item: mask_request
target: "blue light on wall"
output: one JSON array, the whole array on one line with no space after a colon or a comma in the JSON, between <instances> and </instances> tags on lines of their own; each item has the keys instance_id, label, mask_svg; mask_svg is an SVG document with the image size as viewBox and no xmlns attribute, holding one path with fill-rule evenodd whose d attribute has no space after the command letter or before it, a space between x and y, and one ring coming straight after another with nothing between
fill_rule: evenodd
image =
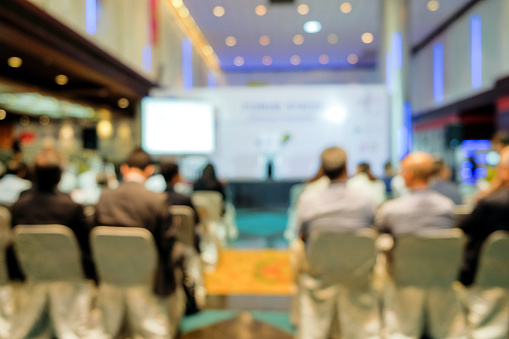
<instances>
[{"instance_id":1,"label":"blue light on wall","mask_svg":"<svg viewBox=\"0 0 509 339\"><path fill-rule=\"evenodd\" d=\"M391 56L389 52L387 52L386 55L386 82L387 90L390 94L391 93L393 92L392 83L392 73L391 60Z\"/></svg>"},{"instance_id":2,"label":"blue light on wall","mask_svg":"<svg viewBox=\"0 0 509 339\"><path fill-rule=\"evenodd\" d=\"M192 54L192 44L190 39L186 38L182 40L182 73L183 89L192 89L193 85L193 77Z\"/></svg>"},{"instance_id":3,"label":"blue light on wall","mask_svg":"<svg viewBox=\"0 0 509 339\"><path fill-rule=\"evenodd\" d=\"M471 44L471 84L473 89L480 89L482 86L482 72L483 74L482 65L482 19L480 15L476 14L471 17L470 22Z\"/></svg>"},{"instance_id":4,"label":"blue light on wall","mask_svg":"<svg viewBox=\"0 0 509 339\"><path fill-rule=\"evenodd\" d=\"M399 70L402 68L403 62L403 47L402 34L399 32L397 32L392 35L392 48L393 70Z\"/></svg>"},{"instance_id":5,"label":"blue light on wall","mask_svg":"<svg viewBox=\"0 0 509 339\"><path fill-rule=\"evenodd\" d=\"M152 69L152 49L150 45L145 45L142 50L142 65L143 71L147 72L147 73L151 71Z\"/></svg>"},{"instance_id":6,"label":"blue light on wall","mask_svg":"<svg viewBox=\"0 0 509 339\"><path fill-rule=\"evenodd\" d=\"M97 30L97 0L86 0L86 28L87 32L91 35L95 34Z\"/></svg>"},{"instance_id":7,"label":"blue light on wall","mask_svg":"<svg viewBox=\"0 0 509 339\"><path fill-rule=\"evenodd\" d=\"M211 71L209 71L207 75L207 86L210 87L217 87L217 78L215 74Z\"/></svg>"},{"instance_id":8,"label":"blue light on wall","mask_svg":"<svg viewBox=\"0 0 509 339\"><path fill-rule=\"evenodd\" d=\"M434 102L438 105L442 104L444 100L444 45L440 42L435 42L433 49L433 86Z\"/></svg>"}]
</instances>

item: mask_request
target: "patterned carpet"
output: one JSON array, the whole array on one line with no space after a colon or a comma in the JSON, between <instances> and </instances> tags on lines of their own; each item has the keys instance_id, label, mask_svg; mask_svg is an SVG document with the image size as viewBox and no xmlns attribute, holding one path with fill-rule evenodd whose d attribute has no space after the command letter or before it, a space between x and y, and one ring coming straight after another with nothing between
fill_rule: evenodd
<instances>
[{"instance_id":1,"label":"patterned carpet","mask_svg":"<svg viewBox=\"0 0 509 339\"><path fill-rule=\"evenodd\" d=\"M287 250L274 250L270 249L262 250L241 250L225 249L221 251L219 264L216 271L205 275L205 280L207 293L211 295L255 294L268 295L291 295L292 277L289 260L289 254Z\"/></svg>"}]
</instances>

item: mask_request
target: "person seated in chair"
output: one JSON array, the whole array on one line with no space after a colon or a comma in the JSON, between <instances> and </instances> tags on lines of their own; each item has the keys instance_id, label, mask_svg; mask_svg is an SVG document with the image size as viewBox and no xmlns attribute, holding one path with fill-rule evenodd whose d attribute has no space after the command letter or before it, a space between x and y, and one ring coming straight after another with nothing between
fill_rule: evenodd
<instances>
[{"instance_id":1,"label":"person seated in chair","mask_svg":"<svg viewBox=\"0 0 509 339\"><path fill-rule=\"evenodd\" d=\"M54 151L47 151L37 156L35 160L34 173L34 185L30 190L23 192L11 208L12 222L13 227L17 225L59 224L69 227L75 234L81 250L83 267L86 276L91 279L95 279L95 272L90 252L89 237L91 226L87 221L84 211L82 206L72 201L71 197L67 194L60 192L57 187L60 181L62 174L62 156ZM13 258L9 259L11 271L14 279L22 277Z\"/></svg>"}]
</instances>

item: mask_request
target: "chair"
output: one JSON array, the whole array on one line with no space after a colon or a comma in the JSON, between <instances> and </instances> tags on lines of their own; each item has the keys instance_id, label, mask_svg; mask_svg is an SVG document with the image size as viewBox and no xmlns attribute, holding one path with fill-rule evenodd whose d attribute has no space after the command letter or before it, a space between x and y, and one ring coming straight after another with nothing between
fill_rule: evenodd
<instances>
[{"instance_id":1,"label":"chair","mask_svg":"<svg viewBox=\"0 0 509 339\"><path fill-rule=\"evenodd\" d=\"M192 194L191 198L194 205L204 206L207 210L208 216L212 221L220 221L223 209L223 197L219 192L215 191L196 191ZM206 198L207 202L204 202Z\"/></svg>"},{"instance_id":2,"label":"chair","mask_svg":"<svg viewBox=\"0 0 509 339\"><path fill-rule=\"evenodd\" d=\"M465 338L466 331L465 320L458 297L453 289L452 285L458 274L466 240L461 230L457 229L427 231L417 235L402 236L396 239L396 244L391 258L392 282L386 286L384 297L384 317L388 338L420 338L422 333L426 331L434 338Z\"/></svg>"},{"instance_id":3,"label":"chair","mask_svg":"<svg viewBox=\"0 0 509 339\"><path fill-rule=\"evenodd\" d=\"M11 242L11 216L9 211L6 207L0 206L0 339L5 339L10 338L11 324L13 318L14 296L14 292L9 280L7 265L6 251Z\"/></svg>"},{"instance_id":4,"label":"chair","mask_svg":"<svg viewBox=\"0 0 509 339\"><path fill-rule=\"evenodd\" d=\"M476 276L473 286L468 290L469 300L469 309L468 320L471 333L473 339L482 339L486 338L495 339L507 339L509 336L509 270L507 264L507 258L509 258L509 234L503 231L499 231L490 235L484 244L480 254L478 270Z\"/></svg>"},{"instance_id":5,"label":"chair","mask_svg":"<svg viewBox=\"0 0 509 339\"><path fill-rule=\"evenodd\" d=\"M184 310L185 305L184 298L180 290L169 298L164 298L157 296L153 293L153 281L158 260L158 255L152 234L147 229L130 227L109 227L101 226L93 229L91 235L91 247L100 281L98 303L101 314L101 321L100 330L108 337L116 337L122 332L125 319L131 332L130 335L135 338L173 338L176 334L179 322Z\"/></svg>"},{"instance_id":6,"label":"chair","mask_svg":"<svg viewBox=\"0 0 509 339\"><path fill-rule=\"evenodd\" d=\"M177 228L177 239L187 246L194 247L195 231L194 211L191 207L187 206L182 206L174 205L169 207L169 213L172 215L174 224Z\"/></svg>"},{"instance_id":7,"label":"chair","mask_svg":"<svg viewBox=\"0 0 509 339\"><path fill-rule=\"evenodd\" d=\"M19 308L13 322L12 338L47 338L53 330L58 338L83 338L89 335L90 327L89 318L94 290L92 283L85 279L82 267L80 250L74 234L68 227L60 225L19 225L14 228L14 243L17 256L21 267L27 278L26 284L20 288L18 295L18 304Z\"/></svg>"},{"instance_id":8,"label":"chair","mask_svg":"<svg viewBox=\"0 0 509 339\"><path fill-rule=\"evenodd\" d=\"M380 322L378 298L371 286L371 278L376 256L375 244L376 234L372 229L366 229L354 233L336 234L312 234L308 241L306 253L308 269L299 275L298 316L298 325L296 338L303 339L318 339L338 336L342 338L354 339L359 338L380 338Z\"/></svg>"}]
</instances>

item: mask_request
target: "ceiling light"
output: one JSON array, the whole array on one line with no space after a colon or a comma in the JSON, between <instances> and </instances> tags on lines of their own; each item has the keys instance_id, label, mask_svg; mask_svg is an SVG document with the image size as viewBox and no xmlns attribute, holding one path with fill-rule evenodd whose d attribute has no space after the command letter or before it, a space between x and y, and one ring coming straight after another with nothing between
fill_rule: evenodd
<instances>
[{"instance_id":1,"label":"ceiling light","mask_svg":"<svg viewBox=\"0 0 509 339\"><path fill-rule=\"evenodd\" d=\"M348 55L347 59L348 63L352 64L353 65L357 63L358 61L358 56L355 54L352 54Z\"/></svg>"},{"instance_id":2,"label":"ceiling light","mask_svg":"<svg viewBox=\"0 0 509 339\"><path fill-rule=\"evenodd\" d=\"M7 61L8 65L13 68L19 68L22 64L23 60L21 58L17 57L9 57Z\"/></svg>"},{"instance_id":3,"label":"ceiling light","mask_svg":"<svg viewBox=\"0 0 509 339\"><path fill-rule=\"evenodd\" d=\"M178 8L182 6L183 5L183 1L181 0L172 0L172 3L175 8Z\"/></svg>"},{"instance_id":4,"label":"ceiling light","mask_svg":"<svg viewBox=\"0 0 509 339\"><path fill-rule=\"evenodd\" d=\"M215 6L213 10L213 14L217 17L221 17L225 14L225 10L224 7L220 6Z\"/></svg>"},{"instance_id":5,"label":"ceiling light","mask_svg":"<svg viewBox=\"0 0 509 339\"><path fill-rule=\"evenodd\" d=\"M324 65L328 63L329 62L329 58L328 55L324 54L323 54L319 56L319 62Z\"/></svg>"},{"instance_id":6,"label":"ceiling light","mask_svg":"<svg viewBox=\"0 0 509 339\"><path fill-rule=\"evenodd\" d=\"M336 44L338 41L338 37L337 35L332 33L328 35L327 39L330 44Z\"/></svg>"},{"instance_id":7,"label":"ceiling light","mask_svg":"<svg viewBox=\"0 0 509 339\"><path fill-rule=\"evenodd\" d=\"M59 85L66 85L68 82L68 77L65 75L57 75L55 78L55 82Z\"/></svg>"},{"instance_id":8,"label":"ceiling light","mask_svg":"<svg viewBox=\"0 0 509 339\"><path fill-rule=\"evenodd\" d=\"M269 45L270 43L270 38L268 36L264 35L260 37L259 40L260 45L265 46Z\"/></svg>"},{"instance_id":9,"label":"ceiling light","mask_svg":"<svg viewBox=\"0 0 509 339\"><path fill-rule=\"evenodd\" d=\"M234 58L234 63L235 65L240 67L240 66L244 65L244 58L240 56L238 56Z\"/></svg>"},{"instance_id":10,"label":"ceiling light","mask_svg":"<svg viewBox=\"0 0 509 339\"><path fill-rule=\"evenodd\" d=\"M373 43L373 39L374 39L372 34L368 32L363 34L362 34L361 38L362 42L366 43L367 44L371 43L372 41Z\"/></svg>"},{"instance_id":11,"label":"ceiling light","mask_svg":"<svg viewBox=\"0 0 509 339\"><path fill-rule=\"evenodd\" d=\"M267 8L266 7L262 5L258 5L257 7L256 5L255 12L258 16L262 16L266 14L267 10Z\"/></svg>"},{"instance_id":12,"label":"ceiling light","mask_svg":"<svg viewBox=\"0 0 509 339\"><path fill-rule=\"evenodd\" d=\"M228 36L225 40L225 44L230 47L235 46L237 42L235 37L231 36Z\"/></svg>"},{"instance_id":13,"label":"ceiling light","mask_svg":"<svg viewBox=\"0 0 509 339\"><path fill-rule=\"evenodd\" d=\"M297 7L297 9L298 13L302 15L305 15L309 13L309 6L305 4L302 4Z\"/></svg>"},{"instance_id":14,"label":"ceiling light","mask_svg":"<svg viewBox=\"0 0 509 339\"><path fill-rule=\"evenodd\" d=\"M207 45L203 47L203 53L208 56L212 55L213 51L213 48L209 45Z\"/></svg>"},{"instance_id":15,"label":"ceiling light","mask_svg":"<svg viewBox=\"0 0 509 339\"><path fill-rule=\"evenodd\" d=\"M268 66L272 64L272 58L269 56L264 56L262 59L262 64L266 66Z\"/></svg>"},{"instance_id":16,"label":"ceiling light","mask_svg":"<svg viewBox=\"0 0 509 339\"><path fill-rule=\"evenodd\" d=\"M30 119L27 115L23 115L20 119L20 124L23 126L28 126L30 123Z\"/></svg>"},{"instance_id":17,"label":"ceiling light","mask_svg":"<svg viewBox=\"0 0 509 339\"><path fill-rule=\"evenodd\" d=\"M299 65L301 61L301 58L297 55L293 55L290 59L291 64L294 65Z\"/></svg>"},{"instance_id":18,"label":"ceiling light","mask_svg":"<svg viewBox=\"0 0 509 339\"><path fill-rule=\"evenodd\" d=\"M120 98L117 103L119 107L123 109L128 107L129 105L129 100L125 98Z\"/></svg>"},{"instance_id":19,"label":"ceiling light","mask_svg":"<svg viewBox=\"0 0 509 339\"><path fill-rule=\"evenodd\" d=\"M113 127L111 122L107 120L101 120L97 125L97 132L98 136L102 139L107 139L111 137L113 133Z\"/></svg>"},{"instance_id":20,"label":"ceiling light","mask_svg":"<svg viewBox=\"0 0 509 339\"><path fill-rule=\"evenodd\" d=\"M50 120L48 116L46 115L42 115L39 119L39 123L43 126L44 126L48 125Z\"/></svg>"},{"instance_id":21,"label":"ceiling light","mask_svg":"<svg viewBox=\"0 0 509 339\"><path fill-rule=\"evenodd\" d=\"M189 10L185 7L183 7L179 9L179 13L180 17L185 18L189 16Z\"/></svg>"},{"instance_id":22,"label":"ceiling light","mask_svg":"<svg viewBox=\"0 0 509 339\"><path fill-rule=\"evenodd\" d=\"M0 120L4 120L5 119L7 114L5 110L4 109L0 109Z\"/></svg>"},{"instance_id":23,"label":"ceiling light","mask_svg":"<svg viewBox=\"0 0 509 339\"><path fill-rule=\"evenodd\" d=\"M307 21L303 26L304 31L307 33L316 33L321 31L322 26L320 22L318 21Z\"/></svg>"},{"instance_id":24,"label":"ceiling light","mask_svg":"<svg viewBox=\"0 0 509 339\"><path fill-rule=\"evenodd\" d=\"M298 45L302 45L304 41L304 37L302 35L298 34L294 36L293 39L294 44Z\"/></svg>"},{"instance_id":25,"label":"ceiling light","mask_svg":"<svg viewBox=\"0 0 509 339\"><path fill-rule=\"evenodd\" d=\"M352 5L348 2L345 2L341 4L340 7L341 12L346 13L344 14L350 13L352 9Z\"/></svg>"},{"instance_id":26,"label":"ceiling light","mask_svg":"<svg viewBox=\"0 0 509 339\"><path fill-rule=\"evenodd\" d=\"M433 12L438 10L440 6L439 2L435 0L430 0L427 4L428 11L429 10Z\"/></svg>"}]
</instances>

